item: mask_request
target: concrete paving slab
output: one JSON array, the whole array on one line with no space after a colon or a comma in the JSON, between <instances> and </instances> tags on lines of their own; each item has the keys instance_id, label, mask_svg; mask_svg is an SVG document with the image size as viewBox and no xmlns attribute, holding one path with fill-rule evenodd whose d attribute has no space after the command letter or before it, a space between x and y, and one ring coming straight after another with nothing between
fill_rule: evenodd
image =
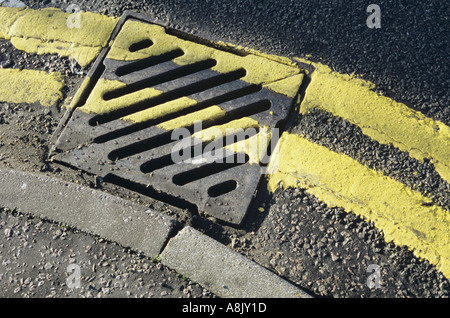
<instances>
[{"instance_id":1,"label":"concrete paving slab","mask_svg":"<svg viewBox=\"0 0 450 318\"><path fill-rule=\"evenodd\" d=\"M163 264L192 279L220 297L227 298L310 298L310 296L300 289L284 280L275 274L217 241L210 238L198 231L190 227L185 227L173 238L169 242L161 254L161 260Z\"/></svg>"},{"instance_id":2,"label":"concrete paving slab","mask_svg":"<svg viewBox=\"0 0 450 318\"><path fill-rule=\"evenodd\" d=\"M154 258L161 252L176 224L176 220L154 211L100 191L57 179L31 173L17 171L4 168L0 168L0 201L2 206L41 218L73 227L77 229L103 238L142 253L149 257Z\"/></svg>"}]
</instances>

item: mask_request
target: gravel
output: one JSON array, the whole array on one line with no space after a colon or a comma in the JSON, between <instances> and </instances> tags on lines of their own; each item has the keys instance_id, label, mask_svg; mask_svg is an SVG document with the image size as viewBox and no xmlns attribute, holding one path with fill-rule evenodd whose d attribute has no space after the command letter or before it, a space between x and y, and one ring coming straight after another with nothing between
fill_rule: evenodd
<instances>
[{"instance_id":1,"label":"gravel","mask_svg":"<svg viewBox=\"0 0 450 318\"><path fill-rule=\"evenodd\" d=\"M42 220L0 209L0 228L5 235L0 241L0 263L2 267L0 274L0 284L1 296L5 298L52 298L57 297L74 298L116 298L120 297L139 298L210 298L215 297L211 293L184 277L170 270L161 264L117 245L99 238L90 236L81 232ZM68 265L75 264L80 270L80 287L74 286L75 273Z\"/></svg>"},{"instance_id":2,"label":"gravel","mask_svg":"<svg viewBox=\"0 0 450 318\"><path fill-rule=\"evenodd\" d=\"M342 208L330 208L311 195L300 189L278 190L262 204L270 208L259 218L263 220L260 227L256 228L243 237L234 239L234 245L241 251L261 264L294 282L309 289L317 295L324 297L353 298L436 297L450 297L450 282L428 262L415 258L407 247L385 242L383 234L372 224L351 213L346 213ZM367 283L372 272L367 270L372 263L378 266L380 271L380 288L369 288Z\"/></svg>"},{"instance_id":3,"label":"gravel","mask_svg":"<svg viewBox=\"0 0 450 318\"><path fill-rule=\"evenodd\" d=\"M0 68L29 69L51 72L58 72L69 77L83 77L87 74L87 70L83 68L73 59L65 58L55 54L44 54L40 55L35 53L29 53L16 49L8 40L0 40Z\"/></svg>"}]
</instances>

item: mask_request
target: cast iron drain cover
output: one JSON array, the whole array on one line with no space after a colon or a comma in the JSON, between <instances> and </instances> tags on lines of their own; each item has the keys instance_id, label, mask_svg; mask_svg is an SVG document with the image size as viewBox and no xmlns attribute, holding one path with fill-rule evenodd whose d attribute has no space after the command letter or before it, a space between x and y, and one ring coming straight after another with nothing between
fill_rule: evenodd
<instances>
[{"instance_id":1,"label":"cast iron drain cover","mask_svg":"<svg viewBox=\"0 0 450 318\"><path fill-rule=\"evenodd\" d=\"M236 225L241 225L264 173L264 168L277 125L287 118L295 102L303 76L302 70L287 59L264 55L244 49L240 50L210 37L200 37L174 29L169 24L127 11L118 23L108 46L102 51L76 95L57 132L52 159L100 176L146 186L159 193L196 205L200 213Z\"/></svg>"}]
</instances>

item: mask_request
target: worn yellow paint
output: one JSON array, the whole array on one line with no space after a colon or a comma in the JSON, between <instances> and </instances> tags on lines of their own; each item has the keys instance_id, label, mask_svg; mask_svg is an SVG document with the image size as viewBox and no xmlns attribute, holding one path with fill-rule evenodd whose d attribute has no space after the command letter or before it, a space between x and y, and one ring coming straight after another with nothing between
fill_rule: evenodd
<instances>
[{"instance_id":1,"label":"worn yellow paint","mask_svg":"<svg viewBox=\"0 0 450 318\"><path fill-rule=\"evenodd\" d=\"M27 52L41 54L46 53L57 54L64 56L71 57L78 61L80 65L84 66L93 61L103 47L106 46L110 36L118 20L104 15L87 12L79 12L80 22L79 27L70 28L67 24L68 19L71 14L55 8L49 8L34 10L26 7L20 8L14 8L0 7L0 38L11 40L12 44L18 48Z\"/></svg>"},{"instance_id":2,"label":"worn yellow paint","mask_svg":"<svg viewBox=\"0 0 450 318\"><path fill-rule=\"evenodd\" d=\"M234 132L239 129L255 128L259 127L259 123L255 120L249 117L245 117L232 121L226 124L213 126L195 133L192 136L201 139L206 142L211 141L217 138L223 137Z\"/></svg>"},{"instance_id":3,"label":"worn yellow paint","mask_svg":"<svg viewBox=\"0 0 450 318\"><path fill-rule=\"evenodd\" d=\"M166 33L165 28L157 25L144 23L136 21L127 21L113 43L107 57L111 59L120 60L135 60L144 58L150 56L155 56L178 49L181 49L185 54L174 59L174 62L181 65L189 64L207 59L214 59L218 63L210 69L222 73L227 73L242 68L246 70L246 75L241 79L252 84L262 85L278 93L286 95L293 98L297 92L303 78L301 69L293 63L289 64L281 63L277 60L265 58L264 56L254 54L250 54L244 57L208 46L185 40ZM144 39L149 39L154 43L150 47L134 52L129 51L129 46Z\"/></svg>"},{"instance_id":4,"label":"worn yellow paint","mask_svg":"<svg viewBox=\"0 0 450 318\"><path fill-rule=\"evenodd\" d=\"M205 142L210 142L217 138L221 138L241 132L240 136L242 139L232 144L225 146L224 148L236 153L244 153L248 155L250 164L257 164L261 162L261 158L265 155L271 136L271 132L269 128L264 126L260 127L260 124L255 120L249 117L242 117L244 118L237 119L222 125L216 125L193 134L193 137L198 138ZM245 130L253 128L258 130L256 134L246 139L245 138L245 134L250 132Z\"/></svg>"},{"instance_id":5,"label":"worn yellow paint","mask_svg":"<svg viewBox=\"0 0 450 318\"><path fill-rule=\"evenodd\" d=\"M33 103L38 102L44 106L52 106L58 101L63 98L62 90L64 86L64 77L58 73L48 73L43 71L31 70L5 69L0 69L0 101L16 103Z\"/></svg>"},{"instance_id":6,"label":"worn yellow paint","mask_svg":"<svg viewBox=\"0 0 450 318\"><path fill-rule=\"evenodd\" d=\"M441 122L427 117L421 113L413 110L404 105L373 91L374 84L351 75L341 74L334 72L327 66L317 63L313 63L315 69L311 76L311 82L308 87L303 101L301 105L301 113L306 113L313 108L320 108L361 127L363 133L382 144L391 144L403 151L408 152L412 157L421 161L425 158L431 159L442 178L450 182L450 128ZM303 62L308 62L298 59Z\"/></svg>"},{"instance_id":7,"label":"worn yellow paint","mask_svg":"<svg viewBox=\"0 0 450 318\"><path fill-rule=\"evenodd\" d=\"M243 140L231 145L224 147L236 153L246 153L249 157L248 164L260 164L261 160L265 155L267 151L271 137L271 132L270 128L264 126L260 128L259 132L255 135L247 139Z\"/></svg>"},{"instance_id":8,"label":"worn yellow paint","mask_svg":"<svg viewBox=\"0 0 450 318\"><path fill-rule=\"evenodd\" d=\"M16 37L12 37L11 42L16 48L20 49L29 53L46 54L58 54L61 56L65 56L70 57L76 60L81 66L85 66L95 59L99 53L102 47L95 47L81 46L73 43L58 41L44 42L40 39Z\"/></svg>"},{"instance_id":9,"label":"worn yellow paint","mask_svg":"<svg viewBox=\"0 0 450 318\"><path fill-rule=\"evenodd\" d=\"M129 120L135 122L140 122L155 119L174 112L196 105L197 101L193 99L186 97L183 97L176 99L150 108L125 117L122 119Z\"/></svg>"},{"instance_id":10,"label":"worn yellow paint","mask_svg":"<svg viewBox=\"0 0 450 318\"><path fill-rule=\"evenodd\" d=\"M277 92L283 92L283 94L293 98L297 95L302 82L304 77L304 74L300 74L287 78L283 79L266 84L263 85L263 87L271 90Z\"/></svg>"},{"instance_id":11,"label":"worn yellow paint","mask_svg":"<svg viewBox=\"0 0 450 318\"><path fill-rule=\"evenodd\" d=\"M87 113L100 114L105 114L124 108L126 108L133 104L162 94L162 92L152 88L146 88L136 92L128 94L109 100L104 100L103 95L107 92L122 88L126 86L125 83L115 80L99 79L85 103L80 109L81 110ZM132 117L133 121L140 121L138 118Z\"/></svg>"},{"instance_id":12,"label":"worn yellow paint","mask_svg":"<svg viewBox=\"0 0 450 318\"><path fill-rule=\"evenodd\" d=\"M13 24L19 17L23 15L23 10L24 12L25 8L16 8L4 7L0 7L0 38L9 39L10 35L9 36L10 29Z\"/></svg>"},{"instance_id":13,"label":"worn yellow paint","mask_svg":"<svg viewBox=\"0 0 450 318\"><path fill-rule=\"evenodd\" d=\"M450 213L437 205L433 205L429 199L414 191L403 184L363 165L350 157L333 152L323 146L313 143L298 135L284 133L281 138L277 150L279 160L269 179L269 188L272 192L278 187L281 181L284 187L301 187L331 207L336 206L342 207L348 212L356 213L366 219L374 222L375 226L383 231L387 241L392 241L399 245L405 245L412 249L416 256L426 259L437 267L446 277L450 277Z\"/></svg>"},{"instance_id":14,"label":"worn yellow paint","mask_svg":"<svg viewBox=\"0 0 450 318\"><path fill-rule=\"evenodd\" d=\"M165 122L158 125L161 128L167 130L173 130L179 128L187 127L193 125L197 121L206 122L218 119L225 116L226 112L217 106L212 106L195 112L193 112L188 114Z\"/></svg>"}]
</instances>

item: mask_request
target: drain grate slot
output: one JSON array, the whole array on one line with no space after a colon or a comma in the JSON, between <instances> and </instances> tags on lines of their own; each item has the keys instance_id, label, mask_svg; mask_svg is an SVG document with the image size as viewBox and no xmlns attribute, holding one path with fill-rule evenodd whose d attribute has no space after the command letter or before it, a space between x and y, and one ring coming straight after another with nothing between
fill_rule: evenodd
<instances>
[{"instance_id":1,"label":"drain grate slot","mask_svg":"<svg viewBox=\"0 0 450 318\"><path fill-rule=\"evenodd\" d=\"M173 183L179 186L183 186L190 183L219 173L247 163L249 159L249 156L244 154L233 154L233 155L225 157L223 163L216 163L216 162L199 167L176 175L172 179Z\"/></svg>"},{"instance_id":2,"label":"drain grate slot","mask_svg":"<svg viewBox=\"0 0 450 318\"><path fill-rule=\"evenodd\" d=\"M134 42L131 46L130 44L129 50L130 52L134 52L148 48L153 45L153 42L149 39L145 39L135 43Z\"/></svg>"},{"instance_id":3,"label":"drain grate slot","mask_svg":"<svg viewBox=\"0 0 450 318\"><path fill-rule=\"evenodd\" d=\"M164 201L169 204L195 210L202 216L206 215L235 226L242 224L262 178L272 149L275 145L272 130L286 120L297 100L296 96L302 80L302 72L296 65L263 56L192 35L159 24L142 15L128 12L117 25L110 43L105 47L89 73L86 83L77 93L79 97L61 125L52 156L53 160L97 175L109 181ZM178 128L183 128L183 135L179 135ZM134 32L132 37L126 32Z\"/></svg>"},{"instance_id":4,"label":"drain grate slot","mask_svg":"<svg viewBox=\"0 0 450 318\"><path fill-rule=\"evenodd\" d=\"M140 170L144 173L148 173L161 169L170 165L174 164L172 157L172 153L159 158L151 160L151 161L145 163L140 166Z\"/></svg>"},{"instance_id":5,"label":"drain grate slot","mask_svg":"<svg viewBox=\"0 0 450 318\"><path fill-rule=\"evenodd\" d=\"M246 73L244 69L240 69L229 73L217 75L212 78L205 79L189 85L178 88L153 98L136 103L104 115L98 115L92 118L88 123L92 126L101 125L144 110L185 96L194 94L228 82L236 80L245 76Z\"/></svg>"},{"instance_id":6,"label":"drain grate slot","mask_svg":"<svg viewBox=\"0 0 450 318\"><path fill-rule=\"evenodd\" d=\"M138 91L171 81L208 69L216 65L217 61L211 59L198 62L184 66L178 68L164 73L161 73L153 77L147 78L141 81L130 84L123 88L118 89L107 92L103 95L103 99L106 101L121 97Z\"/></svg>"},{"instance_id":7,"label":"drain grate slot","mask_svg":"<svg viewBox=\"0 0 450 318\"><path fill-rule=\"evenodd\" d=\"M237 118L245 117L249 117L256 114L264 112L266 112L271 109L272 105L271 101L269 100L262 100L251 104L245 105L245 106L234 109L228 112L228 116L226 116L232 120L233 120ZM220 120L217 121L220 122Z\"/></svg>"},{"instance_id":8,"label":"drain grate slot","mask_svg":"<svg viewBox=\"0 0 450 318\"><path fill-rule=\"evenodd\" d=\"M167 132L162 134L134 143L128 145L112 151L108 154L108 158L115 161L135 155L152 149L157 148L172 142L172 132Z\"/></svg>"},{"instance_id":9,"label":"drain grate slot","mask_svg":"<svg viewBox=\"0 0 450 318\"><path fill-rule=\"evenodd\" d=\"M213 186L208 189L208 195L213 198L215 198L226 194L236 190L238 185L236 180L229 180L224 182L217 184Z\"/></svg>"},{"instance_id":10,"label":"drain grate slot","mask_svg":"<svg viewBox=\"0 0 450 318\"><path fill-rule=\"evenodd\" d=\"M158 56L150 56L150 57L135 61L119 67L117 69L115 72L116 75L120 77L149 68L162 63L170 61L174 59L183 55L184 53L182 50L178 49L177 50L171 51Z\"/></svg>"}]
</instances>

